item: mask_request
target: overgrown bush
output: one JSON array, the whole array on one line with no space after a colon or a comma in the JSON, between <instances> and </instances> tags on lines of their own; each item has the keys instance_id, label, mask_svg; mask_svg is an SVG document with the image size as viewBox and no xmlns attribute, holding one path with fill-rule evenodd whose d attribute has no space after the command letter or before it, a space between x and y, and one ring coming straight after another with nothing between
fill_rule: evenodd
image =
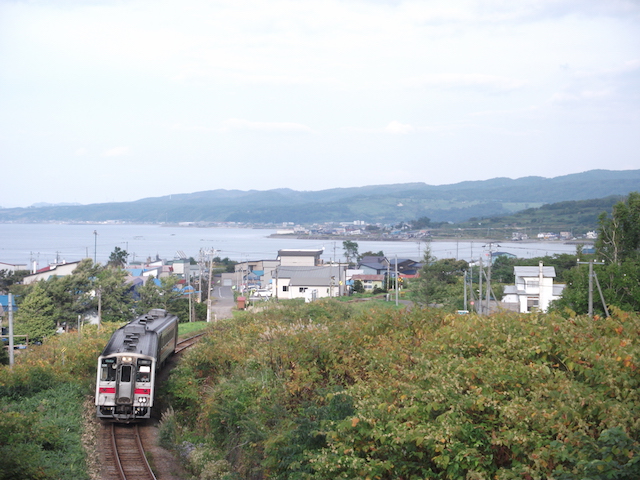
<instances>
[{"instance_id":1,"label":"overgrown bush","mask_svg":"<svg viewBox=\"0 0 640 480\"><path fill-rule=\"evenodd\" d=\"M218 322L208 338L192 351L171 377L169 391L179 419L187 426L179 436L224 459L239 478L317 479L336 478L428 478L451 479L634 478L638 467L640 423L638 316L617 311L610 319L510 314L487 317L448 315L436 310L418 310L408 313L388 309L356 310L335 300L305 305L276 306L254 315L246 313L233 320Z\"/></svg>"},{"instance_id":2,"label":"overgrown bush","mask_svg":"<svg viewBox=\"0 0 640 480\"><path fill-rule=\"evenodd\" d=\"M87 327L83 336L67 334L49 338L40 346L32 346L28 351L20 351L13 368L0 365L0 479L88 479L85 463L85 453L82 446L82 405L87 394L91 394L95 381L96 358L109 336L109 332L97 333L95 327Z\"/></svg>"}]
</instances>

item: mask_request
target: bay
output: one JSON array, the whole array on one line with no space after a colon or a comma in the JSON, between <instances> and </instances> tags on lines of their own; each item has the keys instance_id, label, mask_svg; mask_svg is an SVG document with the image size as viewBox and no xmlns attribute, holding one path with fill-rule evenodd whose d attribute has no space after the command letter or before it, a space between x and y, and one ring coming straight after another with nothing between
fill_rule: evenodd
<instances>
[{"instance_id":1,"label":"bay","mask_svg":"<svg viewBox=\"0 0 640 480\"><path fill-rule=\"evenodd\" d=\"M169 260L185 255L197 259L201 250L207 252L215 250L215 255L236 261L276 259L279 249L324 249L322 260L344 260L342 239L312 240L289 238L270 238L276 229L165 226L159 225L104 224L0 224L0 262L11 264L26 264L31 266L35 261L40 268L54 262L72 262L88 257L104 264L113 250L118 247L130 253L129 261L144 261L158 258ZM457 258L469 261L488 256L489 250L509 252L521 258L528 258L559 253L575 253L576 247L560 241L494 242L491 246L484 240L466 241L429 241L432 254L439 258ZM424 254L426 243L422 241L362 241L354 239L358 244L360 253L383 251L386 256L419 260Z\"/></svg>"}]
</instances>

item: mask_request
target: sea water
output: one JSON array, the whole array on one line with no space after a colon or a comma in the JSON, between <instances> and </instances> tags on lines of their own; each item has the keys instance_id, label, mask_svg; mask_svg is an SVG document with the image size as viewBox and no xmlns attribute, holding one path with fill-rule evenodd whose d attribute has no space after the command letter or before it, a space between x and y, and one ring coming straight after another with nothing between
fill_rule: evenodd
<instances>
[{"instance_id":1,"label":"sea water","mask_svg":"<svg viewBox=\"0 0 640 480\"><path fill-rule=\"evenodd\" d=\"M87 257L104 264L116 247L129 252L129 261L143 261L159 259L171 260L182 257L198 259L200 254L217 256L236 261L275 260L280 249L324 249L322 259L326 261L345 261L342 239L319 240L290 238L270 238L276 229L204 227L188 227L153 225L107 224L0 224L0 263L33 265L34 261L40 267L56 262L73 262ZM476 241L363 241L354 238L360 253L382 251L388 257L421 260L427 247L436 258L455 258L470 261L484 257L487 261L490 250L512 253L521 259L563 253L575 253L576 246L557 241L546 242Z\"/></svg>"}]
</instances>

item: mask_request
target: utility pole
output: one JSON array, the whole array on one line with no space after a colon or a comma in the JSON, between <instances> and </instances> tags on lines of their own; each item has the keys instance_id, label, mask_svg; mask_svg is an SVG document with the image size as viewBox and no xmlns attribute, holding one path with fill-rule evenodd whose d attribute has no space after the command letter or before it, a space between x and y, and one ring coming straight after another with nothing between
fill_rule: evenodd
<instances>
[{"instance_id":1,"label":"utility pole","mask_svg":"<svg viewBox=\"0 0 640 480\"><path fill-rule=\"evenodd\" d=\"M8 307L9 311L8 315L9 327L9 362L10 368L13 368L14 362L14 347L13 324L13 296L10 292L8 295Z\"/></svg>"},{"instance_id":2,"label":"utility pole","mask_svg":"<svg viewBox=\"0 0 640 480\"><path fill-rule=\"evenodd\" d=\"M481 254L479 261L479 289L478 302L477 304L478 308L477 310L478 314L482 315L483 313L483 309L482 302L483 298L482 283L482 278L484 270L483 267L482 259L482 255Z\"/></svg>"},{"instance_id":3,"label":"utility pole","mask_svg":"<svg viewBox=\"0 0 640 480\"><path fill-rule=\"evenodd\" d=\"M211 313L212 305L212 301L211 297L212 293L212 288L213 266L213 260L216 250L212 248L209 252L210 257L209 260L209 272L207 302L207 322L210 322L212 317Z\"/></svg>"},{"instance_id":4,"label":"utility pole","mask_svg":"<svg viewBox=\"0 0 640 480\"><path fill-rule=\"evenodd\" d=\"M491 272L493 260L492 254L493 244L491 241L488 245L489 247L489 260L487 272L486 298L486 313L489 314L491 313L490 305L491 293ZM500 247L500 244L495 246Z\"/></svg>"},{"instance_id":5,"label":"utility pole","mask_svg":"<svg viewBox=\"0 0 640 480\"><path fill-rule=\"evenodd\" d=\"M589 264L589 270L588 279L589 283L588 302L588 313L589 317L593 318L593 279L595 274L593 270L593 265L604 265L604 262L594 262L592 259L588 262L582 262L578 261L577 264ZM607 317L609 316L608 309L605 302L603 294L596 276L596 280L600 295L603 306Z\"/></svg>"},{"instance_id":6,"label":"utility pole","mask_svg":"<svg viewBox=\"0 0 640 480\"><path fill-rule=\"evenodd\" d=\"M463 308L466 312L467 308L467 272L465 269L464 274L464 293Z\"/></svg>"},{"instance_id":7,"label":"utility pole","mask_svg":"<svg viewBox=\"0 0 640 480\"><path fill-rule=\"evenodd\" d=\"M97 230L94 230L93 235L94 233L94 264L97 263Z\"/></svg>"},{"instance_id":8,"label":"utility pole","mask_svg":"<svg viewBox=\"0 0 640 480\"><path fill-rule=\"evenodd\" d=\"M399 303L398 298L398 272L397 253L395 256L395 303L397 307Z\"/></svg>"}]
</instances>

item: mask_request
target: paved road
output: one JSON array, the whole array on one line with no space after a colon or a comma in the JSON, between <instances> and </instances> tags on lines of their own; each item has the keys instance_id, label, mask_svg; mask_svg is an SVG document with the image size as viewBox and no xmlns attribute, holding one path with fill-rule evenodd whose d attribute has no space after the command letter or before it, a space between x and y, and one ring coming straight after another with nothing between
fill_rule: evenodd
<instances>
[{"instance_id":1,"label":"paved road","mask_svg":"<svg viewBox=\"0 0 640 480\"><path fill-rule=\"evenodd\" d=\"M219 319L228 318L232 318L232 310L235 305L233 291L231 287L217 286L212 291L214 302L212 306L212 321Z\"/></svg>"}]
</instances>

